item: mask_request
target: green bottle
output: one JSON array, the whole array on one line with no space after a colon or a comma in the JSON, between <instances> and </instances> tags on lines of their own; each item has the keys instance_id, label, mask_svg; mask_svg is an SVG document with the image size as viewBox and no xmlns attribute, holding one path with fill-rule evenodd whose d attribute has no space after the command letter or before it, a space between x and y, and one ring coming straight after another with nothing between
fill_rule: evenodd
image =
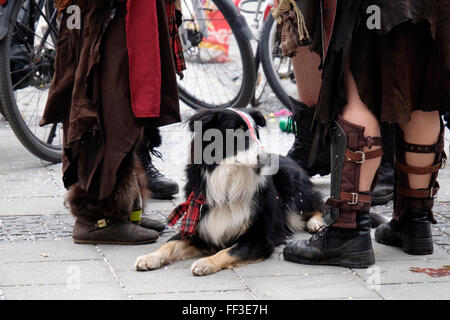
<instances>
[{"instance_id":1,"label":"green bottle","mask_svg":"<svg viewBox=\"0 0 450 320\"><path fill-rule=\"evenodd\" d=\"M296 132L296 124L293 118L294 117L289 117L285 118L281 118L279 124L280 129L284 132L292 133Z\"/></svg>"}]
</instances>

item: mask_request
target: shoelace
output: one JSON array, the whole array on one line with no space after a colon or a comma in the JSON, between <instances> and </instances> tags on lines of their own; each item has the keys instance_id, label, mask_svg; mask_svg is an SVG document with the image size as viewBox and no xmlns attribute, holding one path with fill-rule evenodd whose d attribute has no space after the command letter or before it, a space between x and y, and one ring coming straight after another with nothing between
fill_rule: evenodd
<instances>
[{"instance_id":1,"label":"shoelace","mask_svg":"<svg viewBox=\"0 0 450 320\"><path fill-rule=\"evenodd\" d=\"M157 178L164 177L164 176L153 164L150 155L148 155L148 159L146 156L143 160L143 165L146 173L152 178ZM154 149L150 151L152 155L163 160L161 152L158 151Z\"/></svg>"},{"instance_id":2,"label":"shoelace","mask_svg":"<svg viewBox=\"0 0 450 320\"><path fill-rule=\"evenodd\" d=\"M145 170L148 175L153 178L159 178L164 176L151 162L146 166L146 170Z\"/></svg>"},{"instance_id":3,"label":"shoelace","mask_svg":"<svg viewBox=\"0 0 450 320\"><path fill-rule=\"evenodd\" d=\"M312 234L312 235L308 242L310 242L315 241L321 238L326 235L327 232L329 228L326 226L322 226L319 230Z\"/></svg>"}]
</instances>

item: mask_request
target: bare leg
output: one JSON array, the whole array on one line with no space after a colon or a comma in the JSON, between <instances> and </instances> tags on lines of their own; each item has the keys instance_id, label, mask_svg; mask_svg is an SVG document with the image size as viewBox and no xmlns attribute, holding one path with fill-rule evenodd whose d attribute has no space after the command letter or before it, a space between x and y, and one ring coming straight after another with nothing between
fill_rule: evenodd
<instances>
[{"instance_id":1,"label":"bare leg","mask_svg":"<svg viewBox=\"0 0 450 320\"><path fill-rule=\"evenodd\" d=\"M437 142L440 131L440 119L438 111L427 112L419 111L414 111L411 115L411 119L408 123L399 125L404 134L405 141L413 144L426 145L432 145ZM425 153L423 154L406 152L405 157L407 165L418 167L427 167L433 165L435 160L435 154ZM431 176L431 174L425 175L419 175L409 174L408 178L411 189L425 189L429 187Z\"/></svg>"},{"instance_id":2,"label":"bare leg","mask_svg":"<svg viewBox=\"0 0 450 320\"><path fill-rule=\"evenodd\" d=\"M320 57L315 53L310 51L309 47L305 46L299 48L296 55L292 59L294 72L298 93L298 100L310 107L316 105L317 103L321 85L321 70L317 70L320 63Z\"/></svg>"},{"instance_id":3,"label":"bare leg","mask_svg":"<svg viewBox=\"0 0 450 320\"><path fill-rule=\"evenodd\" d=\"M344 119L357 125L365 126L364 137L381 137L379 122L373 114L361 100L357 90L356 84L350 71L347 69L344 76L347 100L347 105L344 106L342 113ZM369 191L378 168L381 162L381 157L367 160L361 166L359 186L360 186L359 191L365 192ZM363 151L365 152L375 150L380 148L380 146L372 146L372 148L364 147Z\"/></svg>"}]
</instances>

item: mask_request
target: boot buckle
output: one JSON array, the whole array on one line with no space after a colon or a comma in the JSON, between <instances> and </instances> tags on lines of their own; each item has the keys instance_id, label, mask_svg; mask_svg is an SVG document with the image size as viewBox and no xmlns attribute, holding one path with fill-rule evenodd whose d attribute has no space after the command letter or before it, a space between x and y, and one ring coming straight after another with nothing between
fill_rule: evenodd
<instances>
[{"instance_id":1,"label":"boot buckle","mask_svg":"<svg viewBox=\"0 0 450 320\"><path fill-rule=\"evenodd\" d=\"M100 219L102 220L98 220L96 226L99 228L103 228L107 226L107 223L105 219Z\"/></svg>"},{"instance_id":2,"label":"boot buckle","mask_svg":"<svg viewBox=\"0 0 450 320\"><path fill-rule=\"evenodd\" d=\"M362 151L356 151L353 153L360 154L361 154L361 159L360 161L356 161L354 162L360 164L365 163L366 159L366 154Z\"/></svg>"},{"instance_id":3,"label":"boot buckle","mask_svg":"<svg viewBox=\"0 0 450 320\"><path fill-rule=\"evenodd\" d=\"M430 190L430 199L436 199L438 196L439 188L440 190L439 186L434 186L436 187L432 187Z\"/></svg>"},{"instance_id":4,"label":"boot buckle","mask_svg":"<svg viewBox=\"0 0 450 320\"><path fill-rule=\"evenodd\" d=\"M352 200L351 202L347 202L347 204L354 205L358 204L358 193L350 193L352 196Z\"/></svg>"},{"instance_id":5,"label":"boot buckle","mask_svg":"<svg viewBox=\"0 0 450 320\"><path fill-rule=\"evenodd\" d=\"M445 168L447 164L447 159L444 157L442 157L441 161L441 165L440 169L445 169Z\"/></svg>"}]
</instances>

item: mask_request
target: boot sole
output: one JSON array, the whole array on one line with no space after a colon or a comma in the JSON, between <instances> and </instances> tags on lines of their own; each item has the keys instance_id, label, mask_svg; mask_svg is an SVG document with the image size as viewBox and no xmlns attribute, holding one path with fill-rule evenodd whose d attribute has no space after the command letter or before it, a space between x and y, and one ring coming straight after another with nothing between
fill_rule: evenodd
<instances>
[{"instance_id":1,"label":"boot sole","mask_svg":"<svg viewBox=\"0 0 450 320\"><path fill-rule=\"evenodd\" d=\"M375 264L375 259L373 251L369 250L370 251L347 253L341 257L333 259L327 259L319 261L306 259L306 258L299 257L288 254L283 254L285 260L302 264L315 265L329 265L345 267L350 268L366 268L370 266Z\"/></svg>"},{"instance_id":2,"label":"boot sole","mask_svg":"<svg viewBox=\"0 0 450 320\"><path fill-rule=\"evenodd\" d=\"M148 244L156 242L158 239L141 241L129 242L121 241L117 241L97 240L82 240L73 238L73 242L79 244L102 244L121 245L133 245Z\"/></svg>"},{"instance_id":3,"label":"boot sole","mask_svg":"<svg viewBox=\"0 0 450 320\"><path fill-rule=\"evenodd\" d=\"M428 255L433 254L434 250L432 238L414 239L416 240L407 243L400 240L389 240L382 237L376 234L375 235L375 241L381 244L398 247L402 249L405 253L413 255Z\"/></svg>"}]
</instances>

